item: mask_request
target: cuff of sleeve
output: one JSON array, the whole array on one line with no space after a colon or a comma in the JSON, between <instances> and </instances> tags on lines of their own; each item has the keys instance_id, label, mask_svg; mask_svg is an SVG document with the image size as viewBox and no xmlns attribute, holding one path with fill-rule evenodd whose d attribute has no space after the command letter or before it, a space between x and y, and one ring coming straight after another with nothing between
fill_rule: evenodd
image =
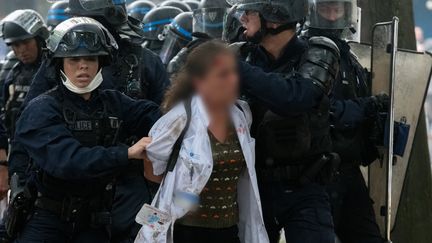
<instances>
[{"instance_id":1,"label":"cuff of sleeve","mask_svg":"<svg viewBox=\"0 0 432 243\"><path fill-rule=\"evenodd\" d=\"M125 145L121 144L122 145L118 145L119 148L117 152L117 160L122 164L127 164L129 163L128 154L128 149L129 147Z\"/></svg>"}]
</instances>

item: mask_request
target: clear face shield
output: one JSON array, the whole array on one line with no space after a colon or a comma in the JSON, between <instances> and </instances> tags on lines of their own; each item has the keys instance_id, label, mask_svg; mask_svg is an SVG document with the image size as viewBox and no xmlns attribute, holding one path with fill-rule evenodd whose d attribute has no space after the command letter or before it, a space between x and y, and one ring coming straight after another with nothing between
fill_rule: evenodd
<instances>
[{"instance_id":1,"label":"clear face shield","mask_svg":"<svg viewBox=\"0 0 432 243\"><path fill-rule=\"evenodd\" d=\"M228 10L224 8L208 8L206 9L198 9L194 11L193 16L193 32L198 32L207 34L213 38L218 38L219 40L222 36L224 25L225 16Z\"/></svg>"},{"instance_id":2,"label":"clear face shield","mask_svg":"<svg viewBox=\"0 0 432 243\"><path fill-rule=\"evenodd\" d=\"M309 12L308 23L309 27L319 29L339 30L355 28L358 20L358 15L357 4L356 0L309 0Z\"/></svg>"},{"instance_id":3,"label":"clear face shield","mask_svg":"<svg viewBox=\"0 0 432 243\"><path fill-rule=\"evenodd\" d=\"M166 65L172 60L174 56L176 56L178 52L190 42L191 41L187 39L180 36L172 31L169 26L166 26L163 36L164 38L164 42L161 50L159 54L160 57L163 63Z\"/></svg>"}]
</instances>

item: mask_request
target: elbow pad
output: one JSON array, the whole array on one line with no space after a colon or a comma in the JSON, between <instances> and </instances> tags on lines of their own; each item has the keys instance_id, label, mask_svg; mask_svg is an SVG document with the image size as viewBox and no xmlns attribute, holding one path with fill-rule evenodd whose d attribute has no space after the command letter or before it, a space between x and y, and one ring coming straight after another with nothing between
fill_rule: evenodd
<instances>
[{"instance_id":1,"label":"elbow pad","mask_svg":"<svg viewBox=\"0 0 432 243\"><path fill-rule=\"evenodd\" d=\"M324 37L321 36L317 37L313 37L309 39L309 48L303 56L302 61L299 68L299 73L304 77L312 80L314 84L321 88L327 95L331 90L332 86L337 76L339 71L340 53L339 49L335 43L331 39Z\"/></svg>"}]
</instances>

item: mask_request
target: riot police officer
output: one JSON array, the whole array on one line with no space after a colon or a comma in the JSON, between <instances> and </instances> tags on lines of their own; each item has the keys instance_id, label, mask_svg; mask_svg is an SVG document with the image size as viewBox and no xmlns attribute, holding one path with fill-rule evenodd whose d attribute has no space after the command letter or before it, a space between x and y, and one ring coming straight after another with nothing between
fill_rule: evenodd
<instances>
[{"instance_id":1,"label":"riot police officer","mask_svg":"<svg viewBox=\"0 0 432 243\"><path fill-rule=\"evenodd\" d=\"M157 103L161 102L165 88L169 85L169 80L164 67L158 56L141 46L143 34L139 21L127 16L125 1L118 1L94 0L90 1L70 0L67 12L71 15L90 16L96 19L109 30L119 44L119 49L113 52L113 61L102 71L103 81L101 85L101 89L115 89L133 98L141 99L146 98ZM135 222L135 216L142 205L151 200L151 193L148 188L148 182L144 179L142 165L138 164L135 168L122 172L118 179L113 209L113 221L112 228L113 242L129 242L134 239L140 227ZM55 63L47 59L33 80L26 102L56 86L58 80L55 74ZM21 172L27 167L29 158L19 143L13 142L9 161L19 167ZM132 134L127 144L132 144L137 140Z\"/></svg>"},{"instance_id":2,"label":"riot police officer","mask_svg":"<svg viewBox=\"0 0 432 243\"><path fill-rule=\"evenodd\" d=\"M156 4L153 3L153 2L146 0L140 0L130 3L127 7L127 9L128 15L140 21L142 21L145 15L150 11L155 8L156 8Z\"/></svg>"},{"instance_id":3,"label":"riot police officer","mask_svg":"<svg viewBox=\"0 0 432 243\"><path fill-rule=\"evenodd\" d=\"M8 72L7 77L3 85L2 95L4 118L1 127L7 128L7 136L1 136L0 155L2 178L2 183L7 180L7 174L6 172L8 164L6 160L6 151L8 147L8 138L12 138L14 133L16 120L19 109L27 94L33 77L40 65L42 53L42 50L45 46L45 40L48 36L48 30L41 16L33 10L27 9L22 10L16 10L4 18L0 26L0 35L4 40L12 49L18 61L14 66L11 71ZM8 168L13 171L13 165Z\"/></svg>"},{"instance_id":4,"label":"riot police officer","mask_svg":"<svg viewBox=\"0 0 432 243\"><path fill-rule=\"evenodd\" d=\"M104 91L99 88L103 80L102 71L111 61L112 49L118 48L114 38L101 24L91 18L80 17L69 19L56 27L48 40L49 55L56 67L57 87L31 101L23 112L17 124L16 140L29 152L33 162L35 176L30 180L36 185L37 195L35 199L33 215L20 231L15 242L110 242L111 209L116 175L121 171L134 166L131 159L141 159L149 139L143 138L131 147L122 144L123 138L132 133L140 137L145 136L152 125L160 116L159 107L152 102L144 100L136 101L117 91Z\"/></svg>"},{"instance_id":5,"label":"riot police officer","mask_svg":"<svg viewBox=\"0 0 432 243\"><path fill-rule=\"evenodd\" d=\"M48 11L47 20L47 22L48 30L51 31L60 23L70 18L70 17L66 12L67 7L68 9L68 1L59 1L53 3Z\"/></svg>"},{"instance_id":6,"label":"riot police officer","mask_svg":"<svg viewBox=\"0 0 432 243\"><path fill-rule=\"evenodd\" d=\"M253 115L252 133L256 140L256 166L266 228L271 242L278 242L281 228L285 230L286 242L311 242L335 242L335 237L329 201L324 185L332 179L332 175L337 168L338 156L332 153L329 118L330 103L327 95L322 95L313 108L291 113L278 111L246 92L245 97L250 103ZM288 79L299 75L310 78L327 93L338 71L339 51L335 43L326 37L311 38L307 43L296 36L296 25L306 17L308 0L273 0L269 1L245 0L228 1L237 9L237 14L246 30L244 34L249 43L239 45L239 52L245 61L252 65L260 67L267 72L276 73ZM261 79L263 87L270 84ZM298 80L297 84L308 81Z\"/></svg>"},{"instance_id":7,"label":"riot police officer","mask_svg":"<svg viewBox=\"0 0 432 243\"><path fill-rule=\"evenodd\" d=\"M360 165L366 166L374 161L378 155L373 141L371 140L374 123L379 107L387 107L384 96L370 97L370 88L366 71L360 64L347 43L342 37L348 33L355 32L355 27L358 20L357 15L357 0L311 0L309 8L309 19L305 35L309 38L317 35L330 37L338 46L341 54L341 64L339 74L332 91L332 130L333 148L341 157L340 177L338 181L329 185L328 189L332 205L336 232L342 242L352 243L359 242L383 242L376 220L371 200L369 196L367 187L360 171Z\"/></svg>"},{"instance_id":8,"label":"riot police officer","mask_svg":"<svg viewBox=\"0 0 432 243\"><path fill-rule=\"evenodd\" d=\"M167 70L170 76L175 75L181 68L185 62L188 54L190 52L197 46L206 41L213 38L220 39L222 38L222 33L224 29L224 22L225 16L229 7L229 4L227 4L226 0L202 0L200 3L199 8L193 11L193 24L192 29L194 40L188 44L185 48L181 49L170 61L167 66Z\"/></svg>"},{"instance_id":9,"label":"riot police officer","mask_svg":"<svg viewBox=\"0 0 432 243\"><path fill-rule=\"evenodd\" d=\"M192 41L192 25L193 19L192 12L186 12L180 14L176 17L174 19L165 29L163 33L164 44L163 45L161 51L159 55L163 63L167 65L177 53L191 41Z\"/></svg>"},{"instance_id":10,"label":"riot police officer","mask_svg":"<svg viewBox=\"0 0 432 243\"><path fill-rule=\"evenodd\" d=\"M174 18L183 12L181 9L174 7L168 6L163 7L159 7L151 11L144 17L143 22L143 26L144 36L145 40L144 47L148 48L154 52L154 53L159 54L162 48L163 42L163 37L162 35L166 25L168 25L172 22Z\"/></svg>"},{"instance_id":11,"label":"riot police officer","mask_svg":"<svg viewBox=\"0 0 432 243\"><path fill-rule=\"evenodd\" d=\"M10 45L16 56L19 61L8 75L4 85L3 95L3 99L5 106L5 122L11 137L14 131L15 120L20 107L26 96L30 86L33 76L39 68L42 54L42 50L45 46L45 40L48 36L48 30L41 16L33 10L26 9L24 10L17 10L8 15L2 22L1 27L1 36L4 40L6 44Z\"/></svg>"}]
</instances>

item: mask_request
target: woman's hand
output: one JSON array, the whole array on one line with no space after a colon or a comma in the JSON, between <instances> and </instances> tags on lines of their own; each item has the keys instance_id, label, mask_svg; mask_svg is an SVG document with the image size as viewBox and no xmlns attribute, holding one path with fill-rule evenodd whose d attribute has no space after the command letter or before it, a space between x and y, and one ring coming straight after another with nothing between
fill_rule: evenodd
<instances>
[{"instance_id":1,"label":"woman's hand","mask_svg":"<svg viewBox=\"0 0 432 243\"><path fill-rule=\"evenodd\" d=\"M131 159L144 159L145 157L145 152L146 148L151 142L151 138L148 137L144 137L128 149L128 158Z\"/></svg>"}]
</instances>

